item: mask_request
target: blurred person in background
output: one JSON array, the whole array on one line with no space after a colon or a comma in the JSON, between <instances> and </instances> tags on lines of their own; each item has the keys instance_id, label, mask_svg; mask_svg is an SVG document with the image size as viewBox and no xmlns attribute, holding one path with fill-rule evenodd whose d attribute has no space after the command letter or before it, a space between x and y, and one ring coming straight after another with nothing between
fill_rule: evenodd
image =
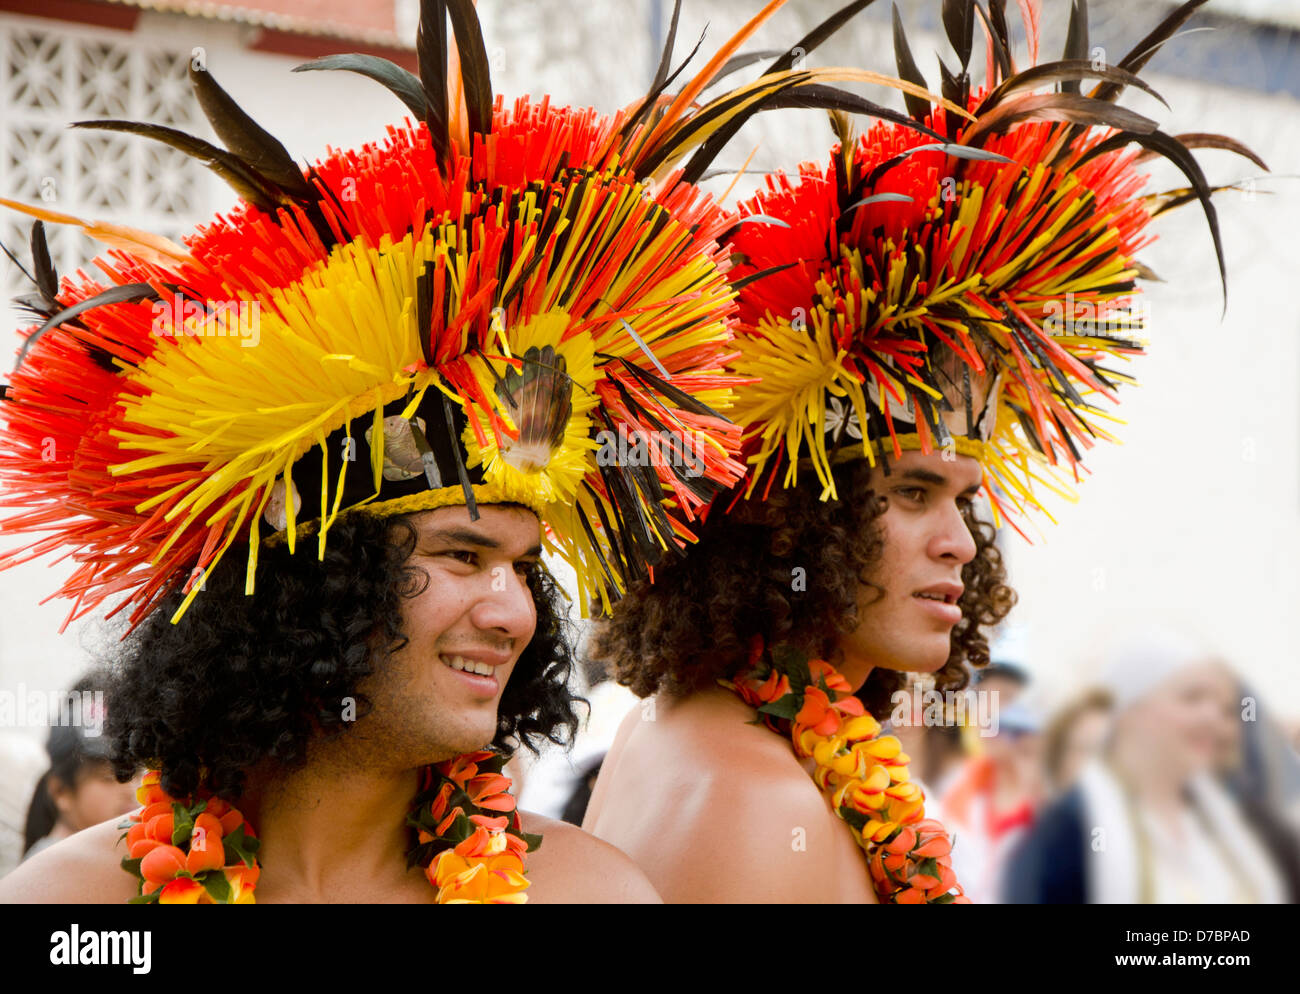
<instances>
[{"instance_id":1,"label":"blurred person in background","mask_svg":"<svg viewBox=\"0 0 1300 994\"><path fill-rule=\"evenodd\" d=\"M26 830L29 809L35 787L44 775L50 764L47 752L36 739L16 730L0 730L0 878L17 867L27 849Z\"/></svg>"},{"instance_id":2,"label":"blurred person in background","mask_svg":"<svg viewBox=\"0 0 1300 994\"><path fill-rule=\"evenodd\" d=\"M613 680L603 664L580 653L577 668L578 692L585 705L585 714L570 749L547 748L534 758L526 759L526 774L519 798L529 809L574 825L581 825L599 771L622 720L639 701L631 691Z\"/></svg>"},{"instance_id":3,"label":"blurred person in background","mask_svg":"<svg viewBox=\"0 0 1300 994\"><path fill-rule=\"evenodd\" d=\"M1074 784L1081 769L1092 758L1100 754L1109 735L1112 720L1113 702L1109 693L1102 688L1093 688L1063 707L1048 724L1044 740L1044 761L1048 787L1055 797L1063 794Z\"/></svg>"},{"instance_id":4,"label":"blurred person in background","mask_svg":"<svg viewBox=\"0 0 1300 994\"><path fill-rule=\"evenodd\" d=\"M971 687L978 691L993 695L999 707L1004 707L1014 702L1030 683L1029 672L1019 664L994 657L986 668L976 671L972 676Z\"/></svg>"},{"instance_id":5,"label":"blurred person in background","mask_svg":"<svg viewBox=\"0 0 1300 994\"><path fill-rule=\"evenodd\" d=\"M106 735L90 734L85 722L78 724L54 725L50 728L47 744L49 767L37 783L28 808L24 836L24 859L62 839L119 815L125 815L137 807L134 782L119 783L115 777ZM86 676L71 689L71 696L94 690L94 681ZM102 714L94 724L102 727Z\"/></svg>"},{"instance_id":6,"label":"blurred person in background","mask_svg":"<svg viewBox=\"0 0 1300 994\"><path fill-rule=\"evenodd\" d=\"M1006 857L1032 825L1043 795L1042 768L1042 725L1037 713L1020 701L999 707L997 733L981 739L982 753L968 757L951 785L939 799L951 830L962 839L962 845L953 849L953 866L973 902L981 904L1002 903L1001 883Z\"/></svg>"},{"instance_id":7,"label":"blurred person in background","mask_svg":"<svg viewBox=\"0 0 1300 994\"><path fill-rule=\"evenodd\" d=\"M913 682L908 689L906 700L900 705L897 691L888 731L899 740L903 751L910 759L911 780L921 786L929 803L936 805L933 816L942 822L942 817L938 813L939 798L960 769L966 757L962 739L962 726L951 702L944 703L942 721L926 720L924 701L926 692L934 690L935 681L931 674L912 674ZM911 714L904 719L900 706Z\"/></svg>"},{"instance_id":8,"label":"blurred person in background","mask_svg":"<svg viewBox=\"0 0 1300 994\"><path fill-rule=\"evenodd\" d=\"M1225 716L1216 768L1225 786L1246 814L1248 821L1265 842L1279 864L1286 879L1290 903L1300 903L1300 760L1282 728L1245 683L1236 679L1233 708Z\"/></svg>"},{"instance_id":9,"label":"blurred person in background","mask_svg":"<svg viewBox=\"0 0 1300 994\"><path fill-rule=\"evenodd\" d=\"M1036 827L1008 858L1006 880L1006 900L1017 903L1170 904L1213 903L1279 903L1294 899L1284 855L1255 824L1250 814L1213 774L1223 757L1227 726L1236 720L1237 690L1234 676L1194 639L1174 630L1153 625L1126 640L1114 655L1108 686L1115 700L1114 728L1102 755L1084 765L1073 788L1044 811Z\"/></svg>"}]
</instances>

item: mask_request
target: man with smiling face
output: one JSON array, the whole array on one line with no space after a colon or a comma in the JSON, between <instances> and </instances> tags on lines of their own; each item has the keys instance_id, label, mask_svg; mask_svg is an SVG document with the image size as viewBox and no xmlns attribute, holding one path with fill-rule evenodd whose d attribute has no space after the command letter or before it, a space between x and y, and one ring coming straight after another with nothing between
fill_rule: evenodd
<instances>
[{"instance_id":1,"label":"man with smiling face","mask_svg":"<svg viewBox=\"0 0 1300 994\"><path fill-rule=\"evenodd\" d=\"M747 115L728 95L694 101L727 61L715 57L665 106L666 66L654 91L613 118L546 100L493 100L487 52L469 1L421 3L419 79L390 64L376 73L415 114L378 144L330 152L305 170L198 65L189 80L225 151L185 142L244 198L180 244L5 201L44 222L78 224L120 250L100 266L108 282L57 280L39 222L32 230L32 313L16 372L0 392L2 530L29 543L0 560L0 567L56 550L79 566L59 591L79 617L113 600L128 632L114 662L107 731L119 780L140 774L139 809L123 826L106 823L56 845L0 885L2 899L160 903L654 901L657 895L627 858L575 828L517 811L503 765L516 750L567 739L577 726L564 602L540 559L544 547L574 569L579 612L607 603L684 548L709 501L741 480L740 429L723 414L734 400L725 372L735 308L719 238L731 221L708 196L663 172L706 140L694 114ZM259 321L254 345L225 328L232 296ZM171 139L152 126L93 121L94 126ZM731 52L780 4L771 4L723 47ZM376 65L358 56L307 64L309 70ZM611 433L639 456L598 458ZM766 85L774 92L808 77L783 70ZM187 307L155 307L163 289L186 297Z\"/></svg>"},{"instance_id":2,"label":"man with smiling face","mask_svg":"<svg viewBox=\"0 0 1300 994\"><path fill-rule=\"evenodd\" d=\"M204 755L210 773L223 774L238 756L262 757L248 765L238 808L260 836L258 903L431 903L438 897L418 865L408 869L404 857L411 846L405 821L422 767L478 749L508 728L535 738L570 732L577 719L567 686L568 647L558 630L564 615L561 597L540 566L539 520L531 510L517 505L482 505L474 522L463 506L420 512L389 521L368 518L340 526L326 564L285 555L257 605L238 596L241 570L215 571L182 627L171 626L162 615L133 634L117 663L114 746L132 756L132 741L161 715L161 701L174 698L173 733L136 757L178 765ZM521 811L522 831L543 834L546 843L527 860L531 902L652 902L658 899L640 871L616 849L562 823ZM138 882L120 869L122 821L115 818L47 849L0 882L0 901L122 903L135 896ZM344 735L311 730L284 704L297 698L305 705L319 694L367 701L363 711ZM376 633L395 622L405 644L389 651L379 643L351 687L345 658L367 642L361 621L373 615ZM331 654L318 633L337 624L352 633L332 653L341 663L319 682L303 678ZM245 662L256 675L256 694L221 677L250 642L264 647ZM227 716L209 735L203 731L201 715L216 712ZM406 575L406 590L396 599L387 590ZM160 653L174 662L162 670L154 664ZM278 632L265 624L274 614Z\"/></svg>"}]
</instances>

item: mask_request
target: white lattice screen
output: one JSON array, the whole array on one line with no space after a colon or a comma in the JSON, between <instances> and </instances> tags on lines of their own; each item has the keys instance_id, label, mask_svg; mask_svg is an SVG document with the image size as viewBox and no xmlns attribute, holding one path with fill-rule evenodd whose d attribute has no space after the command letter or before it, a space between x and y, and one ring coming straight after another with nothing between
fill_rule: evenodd
<instances>
[{"instance_id":1,"label":"white lattice screen","mask_svg":"<svg viewBox=\"0 0 1300 994\"><path fill-rule=\"evenodd\" d=\"M124 32L0 16L0 195L86 218L121 222L177 239L209 214L209 185L199 163L157 142L135 136L66 128L72 121L113 118L161 124L205 137L210 135L186 79L189 51L161 49L155 41L143 42ZM87 264L103 249L76 229L60 225L45 226L54 261L62 277L83 268L92 278L102 275ZM0 214L0 239L27 265L30 221L9 210ZM31 288L9 260L0 256L0 290L5 300Z\"/></svg>"}]
</instances>

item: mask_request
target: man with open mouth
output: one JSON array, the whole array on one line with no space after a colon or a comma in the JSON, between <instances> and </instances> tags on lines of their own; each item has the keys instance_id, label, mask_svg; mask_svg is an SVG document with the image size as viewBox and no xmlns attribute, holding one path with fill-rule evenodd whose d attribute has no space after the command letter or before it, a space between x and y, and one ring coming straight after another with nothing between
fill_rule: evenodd
<instances>
[{"instance_id":1,"label":"man with open mouth","mask_svg":"<svg viewBox=\"0 0 1300 994\"><path fill-rule=\"evenodd\" d=\"M843 114L830 115L839 141L828 162L804 164L797 178L771 176L730 235L741 316L733 371L745 377L734 416L746 426L747 479L716 503L688 554L637 586L596 626L590 652L648 702L625 719L594 788L583 826L635 858L665 901L746 902L970 903L951 868L952 838L926 808L898 741L880 727L907 672L932 672L939 691L964 687L969 668L988 663L987 630L1014 607L993 526L1023 522L1044 489L1060 490L1076 479L1082 451L1102 437L1117 385L1130 380L1112 361L1143 351L1134 305L1148 221L1168 207L1199 202L1220 249L1209 186L1184 142L1254 155L1221 135L1163 135L1151 121L1113 102L1125 88L1151 89L1135 74L1201 3L1195 0L1174 11L1117 66L1088 61L1086 5L1076 3L1064 59L1037 65L1037 5L1023 4L1030 67L1017 73L1003 4L944 3L942 19L956 56L955 70L946 60L941 98L903 91L911 121L884 120L859 137ZM1166 156L1187 175L1190 188L1147 194L1139 152ZM907 84L925 85L895 12L896 66ZM987 84L973 88L969 70L977 18L985 25Z\"/></svg>"}]
</instances>

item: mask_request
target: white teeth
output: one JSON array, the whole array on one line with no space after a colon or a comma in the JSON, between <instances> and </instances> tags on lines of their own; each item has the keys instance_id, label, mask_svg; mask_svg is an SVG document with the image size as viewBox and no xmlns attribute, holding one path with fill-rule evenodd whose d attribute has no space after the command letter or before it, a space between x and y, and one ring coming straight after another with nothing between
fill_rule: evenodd
<instances>
[{"instance_id":1,"label":"white teeth","mask_svg":"<svg viewBox=\"0 0 1300 994\"><path fill-rule=\"evenodd\" d=\"M441 656L444 663L452 669L488 676L492 675L493 668L489 664L467 659L461 656Z\"/></svg>"},{"instance_id":2,"label":"white teeth","mask_svg":"<svg viewBox=\"0 0 1300 994\"><path fill-rule=\"evenodd\" d=\"M913 595L922 598L936 600L942 602L946 602L946 597L940 594L928 593L922 593Z\"/></svg>"}]
</instances>

